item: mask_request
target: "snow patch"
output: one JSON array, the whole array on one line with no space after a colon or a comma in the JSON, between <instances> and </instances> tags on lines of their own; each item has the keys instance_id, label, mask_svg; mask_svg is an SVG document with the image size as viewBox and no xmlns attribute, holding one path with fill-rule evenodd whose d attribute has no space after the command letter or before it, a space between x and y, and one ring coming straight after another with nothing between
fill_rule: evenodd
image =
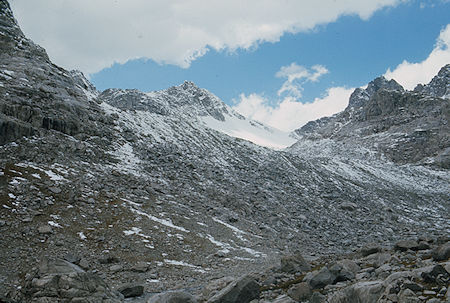
<instances>
[{"instance_id":1,"label":"snow patch","mask_svg":"<svg viewBox=\"0 0 450 303\"><path fill-rule=\"evenodd\" d=\"M158 218L152 215L146 213L133 207L130 207L131 211L138 214L146 217L153 221L154 221L170 228L176 229L187 233L190 232L184 228L173 224L171 220L169 219L164 219Z\"/></svg>"},{"instance_id":2,"label":"snow patch","mask_svg":"<svg viewBox=\"0 0 450 303\"><path fill-rule=\"evenodd\" d=\"M139 158L134 154L133 149L130 143L126 142L126 143L117 147L114 151L109 153L111 154L119 159L120 163L115 164L114 167L119 170L127 172L136 176L141 176L140 171L141 167Z\"/></svg>"},{"instance_id":3,"label":"snow patch","mask_svg":"<svg viewBox=\"0 0 450 303\"><path fill-rule=\"evenodd\" d=\"M199 266L197 266L187 263L183 261L172 260L168 259L164 259L164 262L170 265L181 266L190 268L194 270L195 271L202 273L206 273L206 270Z\"/></svg>"},{"instance_id":4,"label":"snow patch","mask_svg":"<svg viewBox=\"0 0 450 303\"><path fill-rule=\"evenodd\" d=\"M63 227L59 224L53 221L48 221L48 224L51 226L59 228L61 228Z\"/></svg>"},{"instance_id":5,"label":"snow patch","mask_svg":"<svg viewBox=\"0 0 450 303\"><path fill-rule=\"evenodd\" d=\"M212 236L208 234L206 237L210 242L217 246L221 248L221 250L220 251L226 254L227 253L234 249L231 245L227 243L221 242L217 240Z\"/></svg>"},{"instance_id":6,"label":"snow patch","mask_svg":"<svg viewBox=\"0 0 450 303\"><path fill-rule=\"evenodd\" d=\"M67 179L66 179L62 176L55 173L51 170L45 170L44 172L46 173L49 178L53 181L67 181Z\"/></svg>"},{"instance_id":7,"label":"snow patch","mask_svg":"<svg viewBox=\"0 0 450 303\"><path fill-rule=\"evenodd\" d=\"M206 126L215 130L226 134L230 136L240 138L254 143L258 145L278 150L280 150L292 145L297 141L293 134L276 129L262 124L258 122L246 119L242 119L241 117L229 115L225 115L225 121L220 121L210 116L201 117L201 119Z\"/></svg>"},{"instance_id":8,"label":"snow patch","mask_svg":"<svg viewBox=\"0 0 450 303\"><path fill-rule=\"evenodd\" d=\"M258 258L262 257L266 257L266 254L257 251L247 247L239 247L243 250L249 254L253 256Z\"/></svg>"},{"instance_id":9,"label":"snow patch","mask_svg":"<svg viewBox=\"0 0 450 303\"><path fill-rule=\"evenodd\" d=\"M21 183L22 182L27 181L27 179L20 177L15 177L8 183L11 185L17 185Z\"/></svg>"}]
</instances>

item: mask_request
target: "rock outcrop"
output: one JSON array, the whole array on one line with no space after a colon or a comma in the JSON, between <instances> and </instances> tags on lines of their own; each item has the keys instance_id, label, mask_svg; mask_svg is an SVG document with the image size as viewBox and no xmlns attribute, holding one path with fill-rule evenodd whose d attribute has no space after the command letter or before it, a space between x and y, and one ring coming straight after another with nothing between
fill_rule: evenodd
<instances>
[{"instance_id":1,"label":"rock outcrop","mask_svg":"<svg viewBox=\"0 0 450 303\"><path fill-rule=\"evenodd\" d=\"M86 272L75 264L62 260L50 260L46 259L40 263L39 269L32 273L28 273L25 278L23 287L21 289L21 294L16 298L22 302L99 302L109 303L122 302L123 296L111 290L110 288L101 278L94 274Z\"/></svg>"},{"instance_id":2,"label":"rock outcrop","mask_svg":"<svg viewBox=\"0 0 450 303\"><path fill-rule=\"evenodd\" d=\"M333 116L310 122L295 132L305 140L318 141L316 140L331 139L349 145L357 144L379 152L393 161L400 163L418 163L435 165L439 167L448 168L450 164L449 154L450 150L450 130L448 122L450 115L450 100L448 92L450 85L450 64L442 68L437 76L427 85L418 86L414 91L405 91L397 82L380 77L369 83L366 89L357 88L351 95L348 107L344 111ZM300 150L305 143L301 139L291 150Z\"/></svg>"}]
</instances>

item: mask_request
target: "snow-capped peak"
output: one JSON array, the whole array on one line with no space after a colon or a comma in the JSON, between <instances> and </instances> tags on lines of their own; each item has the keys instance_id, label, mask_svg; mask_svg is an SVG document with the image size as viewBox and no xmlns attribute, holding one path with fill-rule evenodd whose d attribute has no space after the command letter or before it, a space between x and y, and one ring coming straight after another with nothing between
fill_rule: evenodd
<instances>
[{"instance_id":1,"label":"snow-capped peak","mask_svg":"<svg viewBox=\"0 0 450 303\"><path fill-rule=\"evenodd\" d=\"M230 136L239 138L250 141L258 145L276 149L281 149L289 146L296 142L295 136L289 133L283 132L255 121L246 118L235 111L216 96L205 89L200 88L191 81L186 81L180 85L171 87L164 90L145 93L138 90L133 90L111 89L104 91L100 96L100 100L120 109L147 112L150 114L171 117L179 117L186 120L192 121L192 124L201 127L207 127L226 134Z\"/></svg>"}]
</instances>

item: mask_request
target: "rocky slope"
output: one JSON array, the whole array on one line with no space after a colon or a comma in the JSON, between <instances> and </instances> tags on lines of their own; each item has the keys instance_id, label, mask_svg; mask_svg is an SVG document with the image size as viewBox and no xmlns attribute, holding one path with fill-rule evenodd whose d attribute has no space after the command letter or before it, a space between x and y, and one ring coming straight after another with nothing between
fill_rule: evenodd
<instances>
[{"instance_id":1,"label":"rocky slope","mask_svg":"<svg viewBox=\"0 0 450 303\"><path fill-rule=\"evenodd\" d=\"M64 302L113 302L124 298L117 291L132 292L141 289L147 294L172 289L181 289L198 296L212 279L239 275L254 271L264 275L264 269L280 261L280 257L299 251L309 260L320 263L323 255L338 255L359 250L365 243L376 242L387 246L400 239L427 235L436 238L449 232L448 170L420 164L421 158L412 164L401 165L384 159L385 155L395 160L396 152L373 148L379 137L359 135L364 144L327 135L317 127L318 141L311 132L287 151L272 150L232 136L230 125L220 123L241 121L268 134L274 130L244 119L232 111L213 95L189 82L160 92L144 93L138 91L110 89L100 93L78 72L70 72L51 64L44 50L23 36L6 1L0 0L0 110L0 291L21 301L40 298L41 302L53 302L58 298ZM427 156L437 157L430 152L447 148L445 114L446 95L440 88L449 85L444 71L432 89L422 88L422 92L400 92L394 84L391 90L372 89L380 93L418 96L405 114L422 110L426 97L434 100L428 107L440 109L435 122L431 116L410 119L417 124L427 121L443 130L432 136ZM233 289L246 289L247 282L253 285L247 293L254 294L255 286L251 278L228 285ZM354 127L369 128L372 119L354 122ZM440 139L444 147L430 146ZM137 288L123 284L138 283Z\"/></svg>"}]
</instances>

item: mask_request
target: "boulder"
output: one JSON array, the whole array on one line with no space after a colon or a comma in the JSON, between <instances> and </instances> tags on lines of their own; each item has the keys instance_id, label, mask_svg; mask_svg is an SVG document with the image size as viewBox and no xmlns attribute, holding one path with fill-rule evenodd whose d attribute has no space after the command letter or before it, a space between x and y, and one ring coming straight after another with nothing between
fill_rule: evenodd
<instances>
[{"instance_id":1,"label":"boulder","mask_svg":"<svg viewBox=\"0 0 450 303\"><path fill-rule=\"evenodd\" d=\"M119 264L114 264L116 265L112 265L109 267L109 271L113 272L114 273L119 272L123 270L123 266Z\"/></svg>"},{"instance_id":2,"label":"boulder","mask_svg":"<svg viewBox=\"0 0 450 303\"><path fill-rule=\"evenodd\" d=\"M441 264L436 264L431 270L431 271L421 273L421 277L423 278L426 283L436 283L441 284L449 281L450 279L450 275L447 271Z\"/></svg>"},{"instance_id":3,"label":"boulder","mask_svg":"<svg viewBox=\"0 0 450 303\"><path fill-rule=\"evenodd\" d=\"M147 262L140 261L133 265L132 270L136 272L146 272L148 270L149 266Z\"/></svg>"},{"instance_id":4,"label":"boulder","mask_svg":"<svg viewBox=\"0 0 450 303\"><path fill-rule=\"evenodd\" d=\"M353 273L354 274L358 273L360 270L361 269L359 265L358 265L352 260L346 259L343 259L336 263L340 265L344 268L344 269Z\"/></svg>"},{"instance_id":5,"label":"boulder","mask_svg":"<svg viewBox=\"0 0 450 303\"><path fill-rule=\"evenodd\" d=\"M361 248L360 252L363 257L369 256L369 255L377 253L381 251L381 247L379 244L375 243L369 243Z\"/></svg>"},{"instance_id":6,"label":"boulder","mask_svg":"<svg viewBox=\"0 0 450 303\"><path fill-rule=\"evenodd\" d=\"M340 291L339 291L332 296L329 301L331 303L362 303L360 302L369 303L376 303L382 295L385 288L382 281L365 281L363 282L359 282L347 287Z\"/></svg>"},{"instance_id":7,"label":"boulder","mask_svg":"<svg viewBox=\"0 0 450 303\"><path fill-rule=\"evenodd\" d=\"M260 285L250 276L244 276L239 279L231 283L207 301L209 303L247 303L255 299L259 299L260 291Z\"/></svg>"},{"instance_id":8,"label":"boulder","mask_svg":"<svg viewBox=\"0 0 450 303\"><path fill-rule=\"evenodd\" d=\"M303 257L299 252L298 252L293 255L285 256L281 257L281 265L280 270L283 272L289 273L293 273L305 271L309 271L311 268L309 264Z\"/></svg>"},{"instance_id":9,"label":"boulder","mask_svg":"<svg viewBox=\"0 0 450 303\"><path fill-rule=\"evenodd\" d=\"M308 283L304 282L298 284L296 284L289 288L288 293L287 291L288 296L297 301L299 301L307 299L311 296L312 292L311 288Z\"/></svg>"},{"instance_id":10,"label":"boulder","mask_svg":"<svg viewBox=\"0 0 450 303\"><path fill-rule=\"evenodd\" d=\"M403 252L409 250L417 251L419 248L419 244L416 242L418 241L410 240L401 240L396 243L394 249Z\"/></svg>"},{"instance_id":11,"label":"boulder","mask_svg":"<svg viewBox=\"0 0 450 303\"><path fill-rule=\"evenodd\" d=\"M144 286L140 284L124 284L119 287L118 290L125 298L138 297L142 295L144 291Z\"/></svg>"},{"instance_id":12,"label":"boulder","mask_svg":"<svg viewBox=\"0 0 450 303\"><path fill-rule=\"evenodd\" d=\"M158 294L150 298L147 302L148 303L197 303L197 301L194 296L185 292L176 291L172 292L167 292Z\"/></svg>"},{"instance_id":13,"label":"boulder","mask_svg":"<svg viewBox=\"0 0 450 303\"><path fill-rule=\"evenodd\" d=\"M331 272L327 267L323 267L320 271L313 275L310 281L309 282L310 286L314 289L317 289L325 287L326 285L333 284L336 278L336 275Z\"/></svg>"},{"instance_id":14,"label":"boulder","mask_svg":"<svg viewBox=\"0 0 450 303\"><path fill-rule=\"evenodd\" d=\"M226 276L219 279L216 279L210 282L203 288L202 292L202 296L205 301L216 294L216 293L224 288L235 280L233 277Z\"/></svg>"},{"instance_id":15,"label":"boulder","mask_svg":"<svg viewBox=\"0 0 450 303\"><path fill-rule=\"evenodd\" d=\"M69 262L75 264L79 264L79 263L81 259L80 257L71 253L69 253L65 255L64 259Z\"/></svg>"},{"instance_id":16,"label":"boulder","mask_svg":"<svg viewBox=\"0 0 450 303\"><path fill-rule=\"evenodd\" d=\"M331 267L329 269L332 274L336 277L334 281L335 282L340 282L354 279L355 277L355 273L350 270L349 270L346 268L341 264L337 263L338 264L335 264Z\"/></svg>"},{"instance_id":17,"label":"boulder","mask_svg":"<svg viewBox=\"0 0 450 303\"><path fill-rule=\"evenodd\" d=\"M433 250L432 255L433 259L436 261L445 261L450 258L450 242L448 242L442 245Z\"/></svg>"},{"instance_id":18,"label":"boulder","mask_svg":"<svg viewBox=\"0 0 450 303\"><path fill-rule=\"evenodd\" d=\"M398 303L416 303L422 302L411 289L405 289L401 291L398 296Z\"/></svg>"},{"instance_id":19,"label":"boulder","mask_svg":"<svg viewBox=\"0 0 450 303\"><path fill-rule=\"evenodd\" d=\"M85 273L84 272L84 270L75 264L69 262L64 260L59 259L53 260L45 259L40 262L39 267L39 271L40 275L59 274Z\"/></svg>"},{"instance_id":20,"label":"boulder","mask_svg":"<svg viewBox=\"0 0 450 303\"><path fill-rule=\"evenodd\" d=\"M62 260L51 260L45 259L39 265L39 269L32 273L27 274L23 285L21 289L21 294L22 298L19 302L100 302L104 299L111 303L120 303L123 297L119 293L112 291L110 287L99 277L94 274L86 272L75 264Z\"/></svg>"},{"instance_id":21,"label":"boulder","mask_svg":"<svg viewBox=\"0 0 450 303\"><path fill-rule=\"evenodd\" d=\"M309 303L325 303L326 301L326 297L319 292L314 292L310 298L309 299Z\"/></svg>"},{"instance_id":22,"label":"boulder","mask_svg":"<svg viewBox=\"0 0 450 303\"><path fill-rule=\"evenodd\" d=\"M52 233L52 229L51 226L47 225L42 225L44 226L39 226L38 229L39 234L50 234Z\"/></svg>"}]
</instances>

